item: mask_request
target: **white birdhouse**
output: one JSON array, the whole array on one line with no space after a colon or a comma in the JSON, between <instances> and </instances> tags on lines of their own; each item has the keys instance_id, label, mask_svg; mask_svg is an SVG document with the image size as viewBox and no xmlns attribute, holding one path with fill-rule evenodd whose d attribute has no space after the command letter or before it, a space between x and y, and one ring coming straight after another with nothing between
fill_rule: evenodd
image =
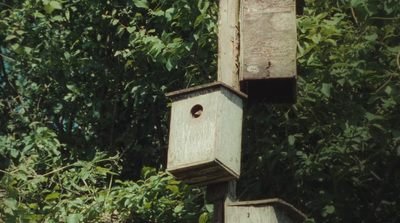
<instances>
[{"instance_id":1,"label":"white birdhouse","mask_svg":"<svg viewBox=\"0 0 400 223\"><path fill-rule=\"evenodd\" d=\"M243 100L247 96L220 82L217 82L174 92L167 94L172 100L168 156L167 170L174 175L177 179L181 180L190 185L206 185L233 180L239 178L240 173L243 105Z\"/></svg>"}]
</instances>

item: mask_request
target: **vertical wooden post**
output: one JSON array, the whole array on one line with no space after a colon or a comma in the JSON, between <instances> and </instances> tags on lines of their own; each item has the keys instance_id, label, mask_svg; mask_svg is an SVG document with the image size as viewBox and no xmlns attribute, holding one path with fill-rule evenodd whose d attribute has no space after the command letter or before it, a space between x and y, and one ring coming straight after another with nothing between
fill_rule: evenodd
<instances>
[{"instance_id":1,"label":"vertical wooden post","mask_svg":"<svg viewBox=\"0 0 400 223\"><path fill-rule=\"evenodd\" d=\"M239 52L239 11L239 0L219 0L219 11L218 34L218 81L222 82L238 90L239 90L239 62L238 58Z\"/></svg>"},{"instance_id":2,"label":"vertical wooden post","mask_svg":"<svg viewBox=\"0 0 400 223\"><path fill-rule=\"evenodd\" d=\"M214 223L237 222L263 222L267 221L276 222L302 222L306 216L293 207L279 200L267 200L243 202L236 202L236 181L231 181L207 186L206 201L209 203L214 203ZM222 82L239 91L240 90L239 79L239 74L240 64L239 60L240 32L239 22L240 0L219 0L218 42L218 81ZM280 14L274 17L279 30L285 30L295 26L286 27L285 23L281 24L280 20L289 17L285 14L280 16ZM276 1L272 0L276 4L280 4L284 6L294 6L295 0ZM278 208L274 208L276 203L284 207L285 211L281 212ZM265 1L254 0L254 2L265 7ZM294 220L286 217L287 212L294 216ZM294 54L295 50L291 54L284 52L284 57ZM263 30L263 33L269 33L273 35L269 30ZM295 44L296 38L289 40ZM295 69L295 56L292 61ZM270 64L266 64L265 68L270 68ZM291 36L282 35L283 37L290 38ZM260 20L257 22L261 23L266 20ZM249 0L242 0L244 4ZM252 35L251 30L248 35ZM282 66L286 69L288 67ZM295 74L293 79L295 80ZM234 213L240 211L240 213Z\"/></svg>"},{"instance_id":3,"label":"vertical wooden post","mask_svg":"<svg viewBox=\"0 0 400 223\"><path fill-rule=\"evenodd\" d=\"M219 0L218 41L218 81L222 82L232 87L237 90L240 90L239 81L239 40L240 42L239 33L239 0ZM225 210L228 204L236 201L236 181L231 181L213 185L207 186L207 202L214 203L214 223L225 223Z\"/></svg>"},{"instance_id":4,"label":"vertical wooden post","mask_svg":"<svg viewBox=\"0 0 400 223\"><path fill-rule=\"evenodd\" d=\"M217 223L224 223L227 218L225 215L226 214L226 210L229 204L235 202L236 200L236 181L231 181L229 182L225 182L217 184L207 186L206 199L207 203L213 203L214 205L214 222Z\"/></svg>"}]
</instances>

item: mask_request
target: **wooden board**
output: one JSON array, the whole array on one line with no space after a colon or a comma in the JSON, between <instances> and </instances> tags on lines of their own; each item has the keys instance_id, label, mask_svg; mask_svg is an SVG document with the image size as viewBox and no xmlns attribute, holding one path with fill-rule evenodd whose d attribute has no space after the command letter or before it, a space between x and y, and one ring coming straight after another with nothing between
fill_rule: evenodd
<instances>
[{"instance_id":1,"label":"wooden board","mask_svg":"<svg viewBox=\"0 0 400 223\"><path fill-rule=\"evenodd\" d=\"M307 218L304 214L295 208L291 205L280 199L274 198L275 199L270 199L251 201L245 201L235 202L228 204L226 211L226 222L233 223L239 223L243 222L250 223L258 223L262 222L275 223L299 223L303 222Z\"/></svg>"},{"instance_id":2,"label":"wooden board","mask_svg":"<svg viewBox=\"0 0 400 223\"><path fill-rule=\"evenodd\" d=\"M239 0L219 0L219 9L218 36L218 81L222 82L238 90L239 88L239 62L238 58L239 52L239 40L240 42L239 33Z\"/></svg>"},{"instance_id":3,"label":"wooden board","mask_svg":"<svg viewBox=\"0 0 400 223\"><path fill-rule=\"evenodd\" d=\"M296 48L297 44L296 19L296 0L241 0L241 5L240 41L240 80L296 78Z\"/></svg>"}]
</instances>

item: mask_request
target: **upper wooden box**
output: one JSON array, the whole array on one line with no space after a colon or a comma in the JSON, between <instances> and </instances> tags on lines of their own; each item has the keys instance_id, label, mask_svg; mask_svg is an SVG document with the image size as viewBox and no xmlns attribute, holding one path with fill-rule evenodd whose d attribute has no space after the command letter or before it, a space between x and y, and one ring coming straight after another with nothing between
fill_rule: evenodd
<instances>
[{"instance_id":1,"label":"upper wooden box","mask_svg":"<svg viewBox=\"0 0 400 223\"><path fill-rule=\"evenodd\" d=\"M296 0L241 0L240 43L240 74L241 90L249 95L249 100L260 99L270 102L281 103L294 103L296 100L296 53L297 41L296 18Z\"/></svg>"},{"instance_id":2,"label":"upper wooden box","mask_svg":"<svg viewBox=\"0 0 400 223\"><path fill-rule=\"evenodd\" d=\"M167 94L172 100L167 170L180 180L190 185L206 185L233 180L238 178L240 174L242 128L243 104L243 99L247 96L219 82L200 86Z\"/></svg>"}]
</instances>

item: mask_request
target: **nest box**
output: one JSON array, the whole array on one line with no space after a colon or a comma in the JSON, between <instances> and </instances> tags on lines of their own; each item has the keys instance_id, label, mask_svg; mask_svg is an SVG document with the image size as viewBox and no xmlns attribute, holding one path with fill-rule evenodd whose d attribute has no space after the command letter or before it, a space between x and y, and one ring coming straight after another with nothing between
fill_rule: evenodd
<instances>
[{"instance_id":1,"label":"nest box","mask_svg":"<svg viewBox=\"0 0 400 223\"><path fill-rule=\"evenodd\" d=\"M247 96L220 82L213 83L173 92L166 95L172 99L167 169L171 173L178 179L183 181L187 184L200 186L233 180L239 178L240 172L243 105L243 100Z\"/></svg>"},{"instance_id":2,"label":"nest box","mask_svg":"<svg viewBox=\"0 0 400 223\"><path fill-rule=\"evenodd\" d=\"M297 77L296 66L297 29L296 28L296 0L241 0L240 43L240 73L239 73L241 88L243 92L247 93L250 101L262 101L274 103L294 103L296 100L296 81Z\"/></svg>"},{"instance_id":3,"label":"nest box","mask_svg":"<svg viewBox=\"0 0 400 223\"><path fill-rule=\"evenodd\" d=\"M226 211L226 222L233 223L240 223L244 222L249 223L257 223L261 222L276 223L302 223L306 220L306 215L301 212L291 205L280 199L275 198L273 199L269 199L253 201L241 201L237 202L229 203Z\"/></svg>"}]
</instances>

